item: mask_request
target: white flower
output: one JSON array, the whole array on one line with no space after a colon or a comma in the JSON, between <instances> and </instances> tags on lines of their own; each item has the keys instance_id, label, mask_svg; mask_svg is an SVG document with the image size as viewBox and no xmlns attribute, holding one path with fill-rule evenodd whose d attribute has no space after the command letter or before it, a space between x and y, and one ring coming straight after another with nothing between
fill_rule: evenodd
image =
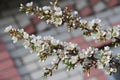
<instances>
[{"instance_id":1,"label":"white flower","mask_svg":"<svg viewBox=\"0 0 120 80\"><path fill-rule=\"evenodd\" d=\"M29 37L29 33L28 35L25 31L23 34L23 38L26 39L30 38Z\"/></svg>"},{"instance_id":2,"label":"white flower","mask_svg":"<svg viewBox=\"0 0 120 80\"><path fill-rule=\"evenodd\" d=\"M14 36L12 37L13 43L15 43L19 40Z\"/></svg>"},{"instance_id":3,"label":"white flower","mask_svg":"<svg viewBox=\"0 0 120 80\"><path fill-rule=\"evenodd\" d=\"M29 2L31 3L27 3L26 6L29 7L33 6L33 2Z\"/></svg>"},{"instance_id":4,"label":"white flower","mask_svg":"<svg viewBox=\"0 0 120 80\"><path fill-rule=\"evenodd\" d=\"M87 24L87 21L85 20L80 20L80 23L83 24Z\"/></svg>"},{"instance_id":5,"label":"white flower","mask_svg":"<svg viewBox=\"0 0 120 80\"><path fill-rule=\"evenodd\" d=\"M24 32L24 29L18 29L19 32L22 33Z\"/></svg>"},{"instance_id":6,"label":"white flower","mask_svg":"<svg viewBox=\"0 0 120 80\"><path fill-rule=\"evenodd\" d=\"M78 56L71 56L70 62L71 60L72 64L76 63L78 60Z\"/></svg>"},{"instance_id":7,"label":"white flower","mask_svg":"<svg viewBox=\"0 0 120 80\"><path fill-rule=\"evenodd\" d=\"M30 44L29 40L25 40L23 44L25 48L27 48L31 45Z\"/></svg>"},{"instance_id":8,"label":"white flower","mask_svg":"<svg viewBox=\"0 0 120 80\"><path fill-rule=\"evenodd\" d=\"M112 37L119 37L120 33L118 27L114 27L116 28L113 28Z\"/></svg>"},{"instance_id":9,"label":"white flower","mask_svg":"<svg viewBox=\"0 0 120 80\"><path fill-rule=\"evenodd\" d=\"M76 44L69 42L68 47L67 45L67 49L73 50L76 46L77 48L77 44Z\"/></svg>"},{"instance_id":10,"label":"white flower","mask_svg":"<svg viewBox=\"0 0 120 80\"><path fill-rule=\"evenodd\" d=\"M98 19L92 19L94 20L90 21L88 25L90 29L93 29L93 27L96 23L99 27L101 24L100 25L101 21L101 20L97 18Z\"/></svg>"},{"instance_id":11,"label":"white flower","mask_svg":"<svg viewBox=\"0 0 120 80\"><path fill-rule=\"evenodd\" d=\"M55 39L51 40L51 44L56 45L60 44L59 43L59 40L53 40Z\"/></svg>"},{"instance_id":12,"label":"white flower","mask_svg":"<svg viewBox=\"0 0 120 80\"><path fill-rule=\"evenodd\" d=\"M51 7L49 6L45 6L42 8L45 13L48 14L49 12L50 9L51 11Z\"/></svg>"},{"instance_id":13,"label":"white flower","mask_svg":"<svg viewBox=\"0 0 120 80\"><path fill-rule=\"evenodd\" d=\"M9 32L12 28L12 26L10 25L7 27L6 27L4 31L7 32Z\"/></svg>"},{"instance_id":14,"label":"white flower","mask_svg":"<svg viewBox=\"0 0 120 80\"><path fill-rule=\"evenodd\" d=\"M108 31L106 35L106 39L109 40L112 38L112 35L110 31Z\"/></svg>"},{"instance_id":15,"label":"white flower","mask_svg":"<svg viewBox=\"0 0 120 80\"><path fill-rule=\"evenodd\" d=\"M62 15L62 11L60 7L54 7L55 12L54 15L61 16Z\"/></svg>"},{"instance_id":16,"label":"white flower","mask_svg":"<svg viewBox=\"0 0 120 80\"><path fill-rule=\"evenodd\" d=\"M106 51L110 50L110 48L111 47L107 46L105 47L104 48L105 52Z\"/></svg>"}]
</instances>

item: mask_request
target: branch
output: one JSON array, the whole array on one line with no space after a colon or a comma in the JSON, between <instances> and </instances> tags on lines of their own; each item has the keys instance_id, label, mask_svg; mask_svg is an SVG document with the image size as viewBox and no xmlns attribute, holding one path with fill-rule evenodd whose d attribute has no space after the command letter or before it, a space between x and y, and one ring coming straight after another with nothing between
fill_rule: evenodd
<instances>
[{"instance_id":1,"label":"branch","mask_svg":"<svg viewBox=\"0 0 120 80\"><path fill-rule=\"evenodd\" d=\"M108 74L111 74L117 72L118 68L120 64L120 55L111 55L113 54L109 47L107 46L103 48L105 49L101 49L99 50L98 48L90 47L86 49L81 50L77 44L70 43L64 42L57 40L52 37L49 36L41 38L43 37L40 36L30 35L23 31L25 30L21 29L16 29L11 27L13 26L8 26L5 30L6 33L7 31L10 35L14 43L15 43L20 40L22 40L25 48L30 50L30 52L35 53L37 53L37 56L41 59L39 60L44 61L50 56L54 56L57 58L55 59L54 59L52 63L53 67L49 68L45 68L45 70L47 70L44 74L44 76L48 76L48 75L52 76L52 73L55 68L57 69L60 62L61 62L66 65L67 70L70 70L75 68L75 66L80 65L82 66L84 72L87 72L89 75L90 70L92 67L97 68L101 68L105 70Z\"/></svg>"}]
</instances>

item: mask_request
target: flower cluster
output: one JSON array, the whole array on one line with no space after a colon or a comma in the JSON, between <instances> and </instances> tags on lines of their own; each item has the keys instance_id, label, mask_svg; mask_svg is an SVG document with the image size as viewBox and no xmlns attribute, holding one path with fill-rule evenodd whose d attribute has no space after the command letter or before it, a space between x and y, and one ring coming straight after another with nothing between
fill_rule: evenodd
<instances>
[{"instance_id":1,"label":"flower cluster","mask_svg":"<svg viewBox=\"0 0 120 80\"><path fill-rule=\"evenodd\" d=\"M53 66L50 68L43 68L45 69L44 76L52 75L53 70L58 69L59 65L60 61L61 62L66 65L67 70L70 70L75 68L75 66L80 65L82 66L84 72L90 73L90 68L94 67L95 68L100 68L105 69L108 74L111 74L117 71L118 67L119 64L120 66L120 56L116 55L117 56L113 56L111 51L110 50L108 46L104 47L104 49L99 50L98 48L90 47L86 49L81 50L77 45L70 42L69 43L54 39L53 37L49 36L42 37L40 36L30 35L23 31L25 30L21 29L16 29L11 27L13 26L8 26L5 30L5 32L8 32L12 38L12 39L14 43L18 41L18 40L22 40L23 41L23 45L25 48L30 50L30 52L35 53L36 53L38 57L39 57L41 61L45 61L49 56L53 56L55 57L51 63Z\"/></svg>"},{"instance_id":2,"label":"flower cluster","mask_svg":"<svg viewBox=\"0 0 120 80\"><path fill-rule=\"evenodd\" d=\"M25 7L23 4L21 4L20 11L25 11L27 13L34 14L38 15L40 19L42 19L46 20L47 23L50 23L55 25L58 26L64 25L68 27L68 31L73 30L71 29L76 29L80 28L80 30L86 38L89 37L97 41L102 41L111 40L114 44L115 42L115 46L118 46L119 44L120 39L118 38L120 35L120 26L116 26L111 28L110 27L105 29L103 28L106 26L102 25L101 20L97 18L98 19L94 19L90 21L85 20L80 17L79 16L77 11L73 11L71 10L67 7L66 7L63 9L62 9L58 6L56 5L56 1L55 3L51 3L52 6L47 6L41 7L43 8L36 6L38 7L33 7L33 3L31 2L29 3L27 3Z\"/></svg>"},{"instance_id":3,"label":"flower cluster","mask_svg":"<svg viewBox=\"0 0 120 80\"><path fill-rule=\"evenodd\" d=\"M117 71L120 64L120 55L115 55L111 54L113 53L108 46L104 47L104 49L100 49L92 47L90 47L86 49L81 50L77 44L74 44L70 42L69 43L54 39L53 37L49 36L42 37L40 36L30 35L23 31L25 30L21 29L16 29L11 27L13 26L8 26L5 30L6 33L7 31L10 35L13 41L13 43L15 43L19 40L23 40L23 46L27 49L29 49L31 53L36 53L38 57L39 57L41 61L45 61L49 56L53 56L55 57L51 63L53 66L49 68L43 68L45 69L44 76L52 75L53 70L58 69L59 65L59 63L62 63L66 65L66 69L69 70L74 69L76 65L81 65L83 69L83 71L88 73L89 75L91 67L103 69L107 72L105 73L111 74ZM28 14L32 14L30 15L37 14L40 19L44 19L48 23L54 24L55 26L59 26L63 25L67 26L69 31L73 29L77 29L78 29L78 27L85 37L85 38L90 37L95 40L100 41L104 41L109 40L117 46L120 44L120 26L116 26L111 28L104 29L104 25L102 25L101 20L97 18L90 21L85 20L80 17L79 16L77 11L73 11L66 7L63 9L62 9L58 6L57 5L57 0L53 4L51 1L51 4L52 6L37 7L33 7L33 2L28 3L25 5L21 4L20 9L20 11L25 11L27 15Z\"/></svg>"}]
</instances>

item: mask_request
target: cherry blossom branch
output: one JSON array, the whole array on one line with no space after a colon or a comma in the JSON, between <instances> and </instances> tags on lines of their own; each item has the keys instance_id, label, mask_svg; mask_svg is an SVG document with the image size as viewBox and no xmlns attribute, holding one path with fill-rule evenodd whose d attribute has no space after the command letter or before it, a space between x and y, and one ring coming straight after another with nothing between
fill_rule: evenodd
<instances>
[{"instance_id":1,"label":"cherry blossom branch","mask_svg":"<svg viewBox=\"0 0 120 80\"><path fill-rule=\"evenodd\" d=\"M81 65L83 69L83 71L88 73L89 74L90 74L90 70L92 67L97 68L103 69L107 72L105 73L111 74L117 72L118 68L120 64L120 56L119 54L115 55L113 55L113 53L108 46L104 47L104 49L100 49L100 51L98 48L90 47L86 49L81 50L77 44L69 43L57 40L52 37L48 36L42 38L41 36L30 35L23 31L25 30L21 29L16 29L11 27L13 26L8 26L5 30L6 33L7 31L10 35L13 41L13 43L15 43L20 40L22 40L25 48L30 50L30 52L35 53L37 53L37 55L40 59L41 61L45 61L49 56L53 56L55 57L51 63L53 66L50 68L45 68L46 72L45 70L44 76L48 76L48 75L52 76L52 74L53 70L58 69L59 62L60 63L65 64L68 71L75 68L75 66Z\"/></svg>"},{"instance_id":2,"label":"cherry blossom branch","mask_svg":"<svg viewBox=\"0 0 120 80\"><path fill-rule=\"evenodd\" d=\"M51 6L47 6L41 7L41 8L37 6L38 7L33 7L33 2L28 3L25 5L21 4L20 11L23 11L27 13L25 14L33 14L31 15L35 14L38 15L40 19L42 19L46 20L47 23L50 23L55 25L58 26L64 25L68 27L68 31L71 31L72 29L76 29L80 28L80 30L86 38L89 37L90 37L95 40L98 41L102 41L111 40L113 44L114 43L117 44L117 47L120 43L119 44L120 38L120 26L117 26L110 28L111 27L104 29L105 26L103 25L102 24L100 19L94 19L90 21L85 20L80 17L79 16L78 12L77 11L73 11L71 10L67 7L66 7L63 9L62 9L58 6L57 5L57 0L56 1L56 2L52 3L51 2Z\"/></svg>"}]
</instances>

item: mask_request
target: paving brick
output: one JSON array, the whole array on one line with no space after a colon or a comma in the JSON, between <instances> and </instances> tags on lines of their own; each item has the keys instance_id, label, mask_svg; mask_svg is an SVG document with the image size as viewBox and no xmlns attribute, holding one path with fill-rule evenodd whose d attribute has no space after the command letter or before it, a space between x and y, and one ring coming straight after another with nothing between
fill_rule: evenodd
<instances>
[{"instance_id":1,"label":"paving brick","mask_svg":"<svg viewBox=\"0 0 120 80\"><path fill-rule=\"evenodd\" d=\"M19 75L17 70L13 67L13 68L3 71L0 72L0 76L4 77L3 78L3 80L6 80L11 78L9 77L18 76Z\"/></svg>"},{"instance_id":2,"label":"paving brick","mask_svg":"<svg viewBox=\"0 0 120 80\"><path fill-rule=\"evenodd\" d=\"M4 43L2 42L0 42L0 51L5 51L6 49L6 47Z\"/></svg>"},{"instance_id":3,"label":"paving brick","mask_svg":"<svg viewBox=\"0 0 120 80\"><path fill-rule=\"evenodd\" d=\"M23 78L23 80L31 80L31 78L27 75L26 74Z\"/></svg>"},{"instance_id":4,"label":"paving brick","mask_svg":"<svg viewBox=\"0 0 120 80\"><path fill-rule=\"evenodd\" d=\"M108 80L106 76L104 75L102 75L98 77L98 80ZM112 80L112 79L111 78L111 80Z\"/></svg>"},{"instance_id":5,"label":"paving brick","mask_svg":"<svg viewBox=\"0 0 120 80\"><path fill-rule=\"evenodd\" d=\"M120 12L120 6L116 6L118 7L113 8L113 11L117 14L119 14Z\"/></svg>"},{"instance_id":6,"label":"paving brick","mask_svg":"<svg viewBox=\"0 0 120 80\"><path fill-rule=\"evenodd\" d=\"M19 73L22 75L28 74L37 69L37 67L35 63L32 63L28 64L24 66L19 67Z\"/></svg>"},{"instance_id":7,"label":"paving brick","mask_svg":"<svg viewBox=\"0 0 120 80\"><path fill-rule=\"evenodd\" d=\"M99 42L92 41L88 42L89 46L100 47L102 47L103 46L111 43L111 41L107 40L109 41L103 42L105 41L97 41Z\"/></svg>"},{"instance_id":8,"label":"paving brick","mask_svg":"<svg viewBox=\"0 0 120 80\"><path fill-rule=\"evenodd\" d=\"M19 67L23 65L22 60L21 62L20 58L18 58L14 60L15 63L17 67Z\"/></svg>"},{"instance_id":9,"label":"paving brick","mask_svg":"<svg viewBox=\"0 0 120 80\"><path fill-rule=\"evenodd\" d=\"M4 31L6 26L2 27L0 27L0 35L2 35L6 34Z\"/></svg>"},{"instance_id":10,"label":"paving brick","mask_svg":"<svg viewBox=\"0 0 120 80\"><path fill-rule=\"evenodd\" d=\"M79 10L86 6L87 6L87 1L85 0L77 0L75 1L76 5L76 8Z\"/></svg>"},{"instance_id":11,"label":"paving brick","mask_svg":"<svg viewBox=\"0 0 120 80\"><path fill-rule=\"evenodd\" d=\"M32 79L35 80L36 79L40 79L41 76L43 76L43 71L42 70L38 70L30 74Z\"/></svg>"},{"instance_id":12,"label":"paving brick","mask_svg":"<svg viewBox=\"0 0 120 80\"><path fill-rule=\"evenodd\" d=\"M8 59L5 61L0 62L0 71L2 71L9 68L14 66L13 61L10 59Z\"/></svg>"},{"instance_id":13,"label":"paving brick","mask_svg":"<svg viewBox=\"0 0 120 80\"><path fill-rule=\"evenodd\" d=\"M81 31L78 29L76 30L74 30L70 32L73 37L76 37L82 35Z\"/></svg>"},{"instance_id":14,"label":"paving brick","mask_svg":"<svg viewBox=\"0 0 120 80\"><path fill-rule=\"evenodd\" d=\"M108 19L111 24L114 24L120 22L120 14L115 14L117 15L110 16Z\"/></svg>"},{"instance_id":15,"label":"paving brick","mask_svg":"<svg viewBox=\"0 0 120 80\"><path fill-rule=\"evenodd\" d=\"M11 39L11 37L7 34L3 36L2 39L5 43L13 41Z\"/></svg>"},{"instance_id":16,"label":"paving brick","mask_svg":"<svg viewBox=\"0 0 120 80\"><path fill-rule=\"evenodd\" d=\"M0 19L0 25L1 27L5 27L13 23L14 23L14 21L13 17L6 17L2 19Z\"/></svg>"},{"instance_id":17,"label":"paving brick","mask_svg":"<svg viewBox=\"0 0 120 80\"><path fill-rule=\"evenodd\" d=\"M87 16L91 15L93 12L92 8L88 6L88 7L83 8L80 12L80 15L84 17Z\"/></svg>"},{"instance_id":18,"label":"paving brick","mask_svg":"<svg viewBox=\"0 0 120 80\"><path fill-rule=\"evenodd\" d=\"M104 20L106 18L113 15L115 13L111 10L108 10L101 12L97 14L96 13L96 17L101 18L99 19ZM103 22L105 21L101 21Z\"/></svg>"},{"instance_id":19,"label":"paving brick","mask_svg":"<svg viewBox=\"0 0 120 80\"><path fill-rule=\"evenodd\" d=\"M99 75L101 75L105 76L104 72L100 69L97 69L91 68L90 72L90 76L88 76L86 72L84 75L85 80L89 80L90 78L94 77L98 78Z\"/></svg>"},{"instance_id":20,"label":"paving brick","mask_svg":"<svg viewBox=\"0 0 120 80\"><path fill-rule=\"evenodd\" d=\"M50 60L51 62L54 58L55 57L51 56L50 57L49 56L45 62L40 62L42 61L38 62L40 61L36 61L36 64L40 67L42 68L51 64Z\"/></svg>"},{"instance_id":21,"label":"paving brick","mask_svg":"<svg viewBox=\"0 0 120 80\"><path fill-rule=\"evenodd\" d=\"M98 80L97 77L93 77L88 79L86 80Z\"/></svg>"},{"instance_id":22,"label":"paving brick","mask_svg":"<svg viewBox=\"0 0 120 80\"><path fill-rule=\"evenodd\" d=\"M119 0L109 0L108 2L108 6L111 7L115 6L119 4Z\"/></svg>"},{"instance_id":23,"label":"paving brick","mask_svg":"<svg viewBox=\"0 0 120 80\"><path fill-rule=\"evenodd\" d=\"M77 75L82 76L83 76L82 69L80 66L76 66L78 67L75 67L75 69L67 72L67 73L69 76L73 76L73 77Z\"/></svg>"},{"instance_id":24,"label":"paving brick","mask_svg":"<svg viewBox=\"0 0 120 80\"><path fill-rule=\"evenodd\" d=\"M61 80L67 77L68 76L66 72L64 71L60 71L62 72L54 74L50 77L47 78L50 80L52 80L56 79L57 80ZM61 76L62 76L62 77L61 78Z\"/></svg>"},{"instance_id":25,"label":"paving brick","mask_svg":"<svg viewBox=\"0 0 120 80\"><path fill-rule=\"evenodd\" d=\"M18 42L14 44L12 43L10 44L13 44L16 48L23 47L23 41L18 41Z\"/></svg>"},{"instance_id":26,"label":"paving brick","mask_svg":"<svg viewBox=\"0 0 120 80\"><path fill-rule=\"evenodd\" d=\"M89 45L87 42L83 42L78 44L80 47L80 49L85 49L90 46Z\"/></svg>"},{"instance_id":27,"label":"paving brick","mask_svg":"<svg viewBox=\"0 0 120 80\"><path fill-rule=\"evenodd\" d=\"M66 32L55 36L55 39L64 40L62 41L70 39L71 37L70 33Z\"/></svg>"},{"instance_id":28,"label":"paving brick","mask_svg":"<svg viewBox=\"0 0 120 80\"><path fill-rule=\"evenodd\" d=\"M4 51L0 52L0 62L6 59L10 58L10 56L8 52L7 51Z\"/></svg>"},{"instance_id":29,"label":"paving brick","mask_svg":"<svg viewBox=\"0 0 120 80\"><path fill-rule=\"evenodd\" d=\"M67 41L67 42L78 43L76 44L83 43L85 41L83 37L81 36L77 37L75 37L68 40Z\"/></svg>"},{"instance_id":30,"label":"paving brick","mask_svg":"<svg viewBox=\"0 0 120 80\"><path fill-rule=\"evenodd\" d=\"M8 80L21 80L23 79L19 76L14 76L16 77L12 77L11 79Z\"/></svg>"},{"instance_id":31,"label":"paving brick","mask_svg":"<svg viewBox=\"0 0 120 80\"><path fill-rule=\"evenodd\" d=\"M47 26L49 25L44 21L42 21L36 25L37 32L38 31L42 31L50 27L51 26Z\"/></svg>"},{"instance_id":32,"label":"paving brick","mask_svg":"<svg viewBox=\"0 0 120 80\"><path fill-rule=\"evenodd\" d=\"M61 26L56 28L59 33L68 32L67 26Z\"/></svg>"},{"instance_id":33,"label":"paving brick","mask_svg":"<svg viewBox=\"0 0 120 80\"><path fill-rule=\"evenodd\" d=\"M119 25L120 25L120 22L115 22L117 23L112 23L111 26L112 27Z\"/></svg>"},{"instance_id":34,"label":"paving brick","mask_svg":"<svg viewBox=\"0 0 120 80\"><path fill-rule=\"evenodd\" d=\"M36 30L34 26L32 25L28 25L24 28L25 32L29 33L27 34L32 34L36 32Z\"/></svg>"},{"instance_id":35,"label":"paving brick","mask_svg":"<svg viewBox=\"0 0 120 80\"><path fill-rule=\"evenodd\" d=\"M52 29L42 32L40 32L36 35L45 36L49 36L47 35L53 36L57 35L57 33L56 29L52 28Z\"/></svg>"},{"instance_id":36,"label":"paving brick","mask_svg":"<svg viewBox=\"0 0 120 80\"><path fill-rule=\"evenodd\" d=\"M78 75L73 76L68 78L67 80L84 80L81 75L78 74Z\"/></svg>"},{"instance_id":37,"label":"paving brick","mask_svg":"<svg viewBox=\"0 0 120 80\"><path fill-rule=\"evenodd\" d=\"M101 0L89 0L90 4L93 6L99 2Z\"/></svg>"},{"instance_id":38,"label":"paving brick","mask_svg":"<svg viewBox=\"0 0 120 80\"><path fill-rule=\"evenodd\" d=\"M106 7L106 5L102 2L100 2L96 4L93 9L94 9L95 12L99 12L105 9Z\"/></svg>"},{"instance_id":39,"label":"paving brick","mask_svg":"<svg viewBox=\"0 0 120 80\"><path fill-rule=\"evenodd\" d=\"M17 47L14 46L16 45L11 42L10 42L6 44L7 50L10 50L8 51L13 50Z\"/></svg>"},{"instance_id":40,"label":"paving brick","mask_svg":"<svg viewBox=\"0 0 120 80\"><path fill-rule=\"evenodd\" d=\"M36 54L32 53L33 54L29 54L23 57L22 58L24 64L28 63L32 61L39 60L39 59Z\"/></svg>"},{"instance_id":41,"label":"paving brick","mask_svg":"<svg viewBox=\"0 0 120 80\"><path fill-rule=\"evenodd\" d=\"M17 58L23 56L24 56L29 53L31 53L23 47L21 48L20 48L10 52L12 58Z\"/></svg>"},{"instance_id":42,"label":"paving brick","mask_svg":"<svg viewBox=\"0 0 120 80\"><path fill-rule=\"evenodd\" d=\"M37 15L32 18L32 23L36 25L36 24L40 23L41 20L39 19Z\"/></svg>"},{"instance_id":43,"label":"paving brick","mask_svg":"<svg viewBox=\"0 0 120 80\"><path fill-rule=\"evenodd\" d=\"M21 27L24 27L30 24L29 16L28 16L25 14L18 14L17 13L16 18L19 23Z\"/></svg>"}]
</instances>

